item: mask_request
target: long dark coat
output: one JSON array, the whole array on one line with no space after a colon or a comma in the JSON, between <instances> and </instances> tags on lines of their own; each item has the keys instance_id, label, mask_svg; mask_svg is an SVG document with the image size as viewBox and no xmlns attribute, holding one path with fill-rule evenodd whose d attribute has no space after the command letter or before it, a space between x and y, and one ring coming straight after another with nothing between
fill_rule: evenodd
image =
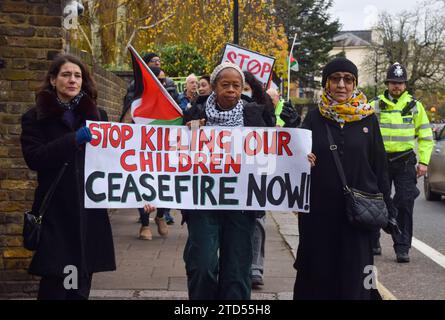
<instances>
[{"instance_id":1,"label":"long dark coat","mask_svg":"<svg viewBox=\"0 0 445 320\"><path fill-rule=\"evenodd\" d=\"M377 118L373 115L359 121L345 124L342 129L338 123L322 117L318 109L310 111L301 127L312 130L312 151L317 157L315 166L311 171L310 213L299 214L299 232L300 236L296 262L293 266L298 270L294 291L294 299L371 299L376 297L377 290L367 290L364 285L364 280L370 273L365 271L365 266L373 264L371 233L358 228L347 221L341 182L329 146L325 124L326 121L331 129L334 140L337 145L347 181L350 186L369 193L383 192L389 210L393 210L388 179L386 157Z\"/></svg>"},{"instance_id":2,"label":"long dark coat","mask_svg":"<svg viewBox=\"0 0 445 320\"><path fill-rule=\"evenodd\" d=\"M84 209L84 173L85 151L84 145L79 147L75 141L75 131L85 124L86 120L97 120L108 121L105 111L98 109L93 101L87 96L82 97L78 106L75 110L77 120L73 129L62 118L63 110L57 103L54 93L45 91L38 96L36 106L23 115L21 141L24 158L30 169L37 171L37 178L38 184L33 205L33 212L37 213L47 191L64 163L69 163L58 185L42 223L42 237L29 268L29 273L41 276L64 276L63 271L66 265L73 265L77 267L80 275L87 275L95 272L115 270L116 266L111 228L106 209Z\"/></svg>"}]
</instances>

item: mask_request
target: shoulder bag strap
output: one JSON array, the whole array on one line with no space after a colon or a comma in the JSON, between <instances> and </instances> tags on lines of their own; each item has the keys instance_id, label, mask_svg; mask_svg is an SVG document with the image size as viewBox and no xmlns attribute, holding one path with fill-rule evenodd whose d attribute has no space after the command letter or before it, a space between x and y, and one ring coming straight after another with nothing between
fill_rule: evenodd
<instances>
[{"instance_id":1,"label":"shoulder bag strap","mask_svg":"<svg viewBox=\"0 0 445 320\"><path fill-rule=\"evenodd\" d=\"M67 166L68 166L68 163L64 163L58 174L56 178L51 185L43 200L42 205L40 206L38 219L41 219L46 211L52 198L56 188L57 188L58 183L63 175L64 171L65 171Z\"/></svg>"},{"instance_id":2,"label":"shoulder bag strap","mask_svg":"<svg viewBox=\"0 0 445 320\"><path fill-rule=\"evenodd\" d=\"M338 153L337 146L334 141L331 131L328 124L325 121L325 124L327 131L328 140L330 145L329 147L332 152L335 164L336 164L337 170L341 180L343 187L344 190L349 190L348 186L347 185L346 178L344 172Z\"/></svg>"}]
</instances>

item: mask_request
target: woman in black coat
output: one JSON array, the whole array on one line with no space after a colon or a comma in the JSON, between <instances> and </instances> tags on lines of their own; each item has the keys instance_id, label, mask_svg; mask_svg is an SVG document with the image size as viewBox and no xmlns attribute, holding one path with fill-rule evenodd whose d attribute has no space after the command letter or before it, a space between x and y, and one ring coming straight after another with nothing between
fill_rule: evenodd
<instances>
[{"instance_id":1,"label":"woman in black coat","mask_svg":"<svg viewBox=\"0 0 445 320\"><path fill-rule=\"evenodd\" d=\"M387 161L378 122L373 110L367 103L366 97L357 88L358 73L355 64L344 58L336 58L323 68L323 93L319 108L309 112L301 126L312 131L312 157L316 159L311 171L310 212L299 215L299 244L295 266L297 272L293 299L372 299L380 297L373 281L368 281L374 263L372 251L372 233L349 223L346 215L344 198L341 181L329 145L325 123L329 125L336 144L349 186L370 193L383 193L391 218L386 231L391 232L396 230L395 216L397 211L392 204L387 173Z\"/></svg>"},{"instance_id":2,"label":"woman in black coat","mask_svg":"<svg viewBox=\"0 0 445 320\"><path fill-rule=\"evenodd\" d=\"M94 82L84 64L74 56L61 55L53 61L42 85L36 96L36 105L23 115L21 141L24 158L30 169L37 171L37 185L33 206L33 213L37 213L48 190L63 166L67 165L43 218L41 238L29 268L29 273L41 276L38 299L88 299L90 291L92 276L95 272L116 270L115 259L111 227L106 209L84 209L84 178L85 144L91 140L91 133L85 125L86 120L99 121L107 121L107 114L96 106L97 93ZM70 275L70 281L63 280ZM66 287L67 282L72 286Z\"/></svg>"}]
</instances>

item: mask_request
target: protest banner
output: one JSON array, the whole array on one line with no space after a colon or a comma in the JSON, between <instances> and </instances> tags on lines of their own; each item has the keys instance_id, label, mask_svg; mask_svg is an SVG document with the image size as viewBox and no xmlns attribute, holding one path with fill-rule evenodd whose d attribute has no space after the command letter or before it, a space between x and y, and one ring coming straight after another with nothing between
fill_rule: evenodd
<instances>
[{"instance_id":1,"label":"protest banner","mask_svg":"<svg viewBox=\"0 0 445 320\"><path fill-rule=\"evenodd\" d=\"M183 126L162 126L88 121L87 125L92 133L93 139L86 147L85 172L85 208L139 208L148 203L164 208L191 209L260 210L297 210L301 212L309 212L310 166L307 157L311 150L311 131L303 129L279 128L249 128L203 127L193 130Z\"/></svg>"},{"instance_id":2,"label":"protest banner","mask_svg":"<svg viewBox=\"0 0 445 320\"><path fill-rule=\"evenodd\" d=\"M222 58L222 62L228 61L238 65L243 71L249 71L263 84L264 88L268 88L269 81L270 81L275 61L275 58L265 55L231 44L226 44Z\"/></svg>"}]
</instances>

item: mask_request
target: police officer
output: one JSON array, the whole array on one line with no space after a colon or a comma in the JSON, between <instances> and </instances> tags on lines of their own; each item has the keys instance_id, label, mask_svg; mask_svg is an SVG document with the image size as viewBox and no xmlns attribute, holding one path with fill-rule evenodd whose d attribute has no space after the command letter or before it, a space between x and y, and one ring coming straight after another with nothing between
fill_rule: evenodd
<instances>
[{"instance_id":1,"label":"police officer","mask_svg":"<svg viewBox=\"0 0 445 320\"><path fill-rule=\"evenodd\" d=\"M407 72L404 66L396 62L388 68L385 82L387 89L383 94L379 96L371 103L374 107L378 116L382 135L389 162L389 177L395 188L394 203L398 210L398 216L397 220L401 233L393 235L394 248L398 263L406 263L410 261L409 256L413 230L413 215L414 201L420 192L416 186L417 178L426 174L428 165L433 147L433 137L430 123L422 103L407 92ZM373 251L376 256L382 253L379 241L380 233L378 232L375 236L373 247ZM417 139L418 146L418 163L414 151Z\"/></svg>"}]
</instances>

